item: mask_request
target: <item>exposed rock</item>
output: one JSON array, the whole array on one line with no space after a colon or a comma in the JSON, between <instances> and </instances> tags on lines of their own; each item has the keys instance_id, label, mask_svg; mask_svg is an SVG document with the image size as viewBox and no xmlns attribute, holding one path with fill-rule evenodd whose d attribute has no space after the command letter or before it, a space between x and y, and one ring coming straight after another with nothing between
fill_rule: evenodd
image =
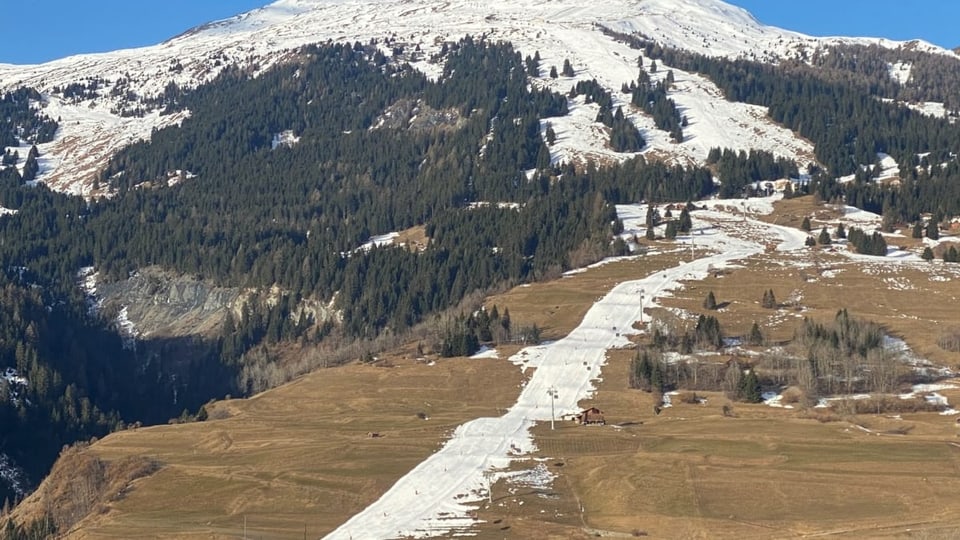
<instances>
[{"instance_id":1,"label":"exposed rock","mask_svg":"<svg viewBox=\"0 0 960 540\"><path fill-rule=\"evenodd\" d=\"M102 301L102 312L107 313L124 313L137 336L148 337L198 335L210 335L218 332L228 309L237 311L250 296L239 288L216 287L195 277L183 276L178 277L157 268L152 267L143 270L128 279L119 282L98 284L97 295Z\"/></svg>"}]
</instances>

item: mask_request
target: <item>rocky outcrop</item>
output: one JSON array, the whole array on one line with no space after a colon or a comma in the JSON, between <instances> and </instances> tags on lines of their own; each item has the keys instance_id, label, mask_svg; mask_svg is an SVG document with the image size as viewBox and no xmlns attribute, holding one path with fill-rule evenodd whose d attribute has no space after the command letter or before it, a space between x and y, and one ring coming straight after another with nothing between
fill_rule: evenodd
<instances>
[{"instance_id":1,"label":"rocky outcrop","mask_svg":"<svg viewBox=\"0 0 960 540\"><path fill-rule=\"evenodd\" d=\"M122 282L97 284L96 293L101 313L108 316L116 315L121 329L137 337L156 337L198 335L210 335L218 333L228 310L238 311L250 295L239 288L217 287L194 277L174 275L157 268L146 268Z\"/></svg>"}]
</instances>

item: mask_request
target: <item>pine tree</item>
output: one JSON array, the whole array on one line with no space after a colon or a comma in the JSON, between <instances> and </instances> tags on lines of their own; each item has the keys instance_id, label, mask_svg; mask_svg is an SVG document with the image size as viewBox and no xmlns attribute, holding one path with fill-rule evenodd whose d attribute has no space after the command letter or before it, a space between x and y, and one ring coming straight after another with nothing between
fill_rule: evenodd
<instances>
[{"instance_id":1,"label":"pine tree","mask_svg":"<svg viewBox=\"0 0 960 540\"><path fill-rule=\"evenodd\" d=\"M811 223L811 222L808 216L805 216L803 220L801 225L801 229L807 232L810 232L812 228Z\"/></svg>"},{"instance_id":2,"label":"pine tree","mask_svg":"<svg viewBox=\"0 0 960 540\"><path fill-rule=\"evenodd\" d=\"M660 362L653 362L651 367L650 384L651 391L661 393L664 391L664 376L663 369Z\"/></svg>"},{"instance_id":3,"label":"pine tree","mask_svg":"<svg viewBox=\"0 0 960 540\"><path fill-rule=\"evenodd\" d=\"M567 77L575 77L575 72L569 60L570 59L565 59L563 65L562 74Z\"/></svg>"},{"instance_id":4,"label":"pine tree","mask_svg":"<svg viewBox=\"0 0 960 540\"><path fill-rule=\"evenodd\" d=\"M759 403L762 399L761 387L757 376L754 369L750 369L741 377L738 389L738 397L743 401L750 403Z\"/></svg>"},{"instance_id":5,"label":"pine tree","mask_svg":"<svg viewBox=\"0 0 960 540\"><path fill-rule=\"evenodd\" d=\"M555 143L557 136L553 126L548 124L545 133L547 144L551 146Z\"/></svg>"},{"instance_id":6,"label":"pine tree","mask_svg":"<svg viewBox=\"0 0 960 540\"><path fill-rule=\"evenodd\" d=\"M549 76L554 79L557 79L559 75L558 74L557 68L555 66L551 66L550 73L549 71Z\"/></svg>"},{"instance_id":7,"label":"pine tree","mask_svg":"<svg viewBox=\"0 0 960 540\"><path fill-rule=\"evenodd\" d=\"M818 238L818 243L821 245L828 245L832 243L830 235L828 232L826 227L824 226L821 231Z\"/></svg>"},{"instance_id":8,"label":"pine tree","mask_svg":"<svg viewBox=\"0 0 960 540\"><path fill-rule=\"evenodd\" d=\"M809 235L805 241L805 245L809 247L813 247L817 244L816 239L813 238L815 237L810 236Z\"/></svg>"},{"instance_id":9,"label":"pine tree","mask_svg":"<svg viewBox=\"0 0 960 540\"><path fill-rule=\"evenodd\" d=\"M709 310L713 310L717 309L717 304L715 296L713 291L711 289L706 297L703 303L703 307Z\"/></svg>"},{"instance_id":10,"label":"pine tree","mask_svg":"<svg viewBox=\"0 0 960 540\"><path fill-rule=\"evenodd\" d=\"M912 231L912 238L916 239L920 239L924 236L924 232L922 224L918 222L914 224Z\"/></svg>"},{"instance_id":11,"label":"pine tree","mask_svg":"<svg viewBox=\"0 0 960 540\"><path fill-rule=\"evenodd\" d=\"M757 346L763 344L764 339L759 326L757 322L754 321L751 328L750 332L748 336L748 344Z\"/></svg>"},{"instance_id":12,"label":"pine tree","mask_svg":"<svg viewBox=\"0 0 960 540\"><path fill-rule=\"evenodd\" d=\"M684 206L679 217L678 230L683 233L689 233L692 229L692 220L689 212L686 206L685 208Z\"/></svg>"},{"instance_id":13,"label":"pine tree","mask_svg":"<svg viewBox=\"0 0 960 540\"><path fill-rule=\"evenodd\" d=\"M792 182L788 182L785 187L783 193L783 199L790 199L794 197L794 191Z\"/></svg>"},{"instance_id":14,"label":"pine tree","mask_svg":"<svg viewBox=\"0 0 960 540\"><path fill-rule=\"evenodd\" d=\"M933 240L938 240L940 236L939 231L939 225L936 219L931 219L926 228L926 236Z\"/></svg>"},{"instance_id":15,"label":"pine tree","mask_svg":"<svg viewBox=\"0 0 960 540\"><path fill-rule=\"evenodd\" d=\"M676 238L677 234L677 226L676 221L671 220L667 223L665 233L665 238L672 240Z\"/></svg>"},{"instance_id":16,"label":"pine tree","mask_svg":"<svg viewBox=\"0 0 960 540\"><path fill-rule=\"evenodd\" d=\"M840 223L837 227L835 234L837 239L845 239L847 238L847 234L845 229L842 223Z\"/></svg>"},{"instance_id":17,"label":"pine tree","mask_svg":"<svg viewBox=\"0 0 960 540\"><path fill-rule=\"evenodd\" d=\"M929 262L933 260L934 258L934 254L932 250L929 246L928 246L924 248L924 249L921 256L924 260Z\"/></svg>"},{"instance_id":18,"label":"pine tree","mask_svg":"<svg viewBox=\"0 0 960 540\"><path fill-rule=\"evenodd\" d=\"M761 304L763 308L769 309L773 309L777 308L777 302L774 293L772 289L769 289L764 292Z\"/></svg>"}]
</instances>

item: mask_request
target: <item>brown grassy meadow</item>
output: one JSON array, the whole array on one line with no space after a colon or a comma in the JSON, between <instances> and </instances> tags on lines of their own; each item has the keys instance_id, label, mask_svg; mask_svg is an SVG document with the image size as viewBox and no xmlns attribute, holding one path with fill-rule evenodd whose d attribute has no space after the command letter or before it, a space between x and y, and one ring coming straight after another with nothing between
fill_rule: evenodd
<instances>
[{"instance_id":1,"label":"brown grassy meadow","mask_svg":"<svg viewBox=\"0 0 960 540\"><path fill-rule=\"evenodd\" d=\"M502 482L494 485L492 501L478 511L477 538L587 538L591 537L722 538L847 537L952 538L960 529L960 438L952 417L935 414L857 415L732 403L720 393L701 392L705 405L678 403L655 416L655 397L626 386L631 351L612 351L599 390L590 403L606 411L608 426L582 428L571 423L538 426L535 433L542 464L556 476L549 490ZM504 358L517 349L501 349L501 360L438 360L433 366L413 360L412 345L372 365L356 364L321 370L253 398L213 403L208 422L144 428L112 434L86 450L106 460L142 455L162 464L158 472L136 481L72 530L70 538L239 538L246 528L248 538L319 538L371 502L438 447L453 428L469 419L497 414L514 403L524 376ZM945 365L960 366L960 356L941 350L935 342L944 327L960 325L956 288L948 272L857 262L823 249L803 255L804 268L797 268L795 258L771 251L685 288L662 304L700 314L707 290L725 307L716 312L727 334L746 333L754 320L760 322L768 339L786 340L803 317L828 318L841 308L884 325L890 333L902 337L920 355ZM487 304L509 309L514 321L541 326L546 340L561 337L577 325L589 307L615 284L675 265L684 254L663 243L661 254L611 264L550 282L520 287L488 299ZM798 225L804 214L820 212L808 199L784 203L770 219ZM773 288L781 307L775 310L760 308L762 291ZM953 403L960 401L959 391L944 391ZM733 416L722 415L723 405L733 406Z\"/></svg>"}]
</instances>

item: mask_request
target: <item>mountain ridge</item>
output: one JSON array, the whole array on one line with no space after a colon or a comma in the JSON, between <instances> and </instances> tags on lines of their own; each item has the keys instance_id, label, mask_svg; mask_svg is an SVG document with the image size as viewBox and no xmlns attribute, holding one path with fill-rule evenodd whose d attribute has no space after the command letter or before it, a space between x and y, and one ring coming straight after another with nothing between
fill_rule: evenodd
<instances>
[{"instance_id":1,"label":"mountain ridge","mask_svg":"<svg viewBox=\"0 0 960 540\"><path fill-rule=\"evenodd\" d=\"M103 53L73 56L44 64L22 66L0 65L0 75L7 89L23 85L37 87L44 96L47 116L64 119L55 141L39 149L45 157L38 178L56 190L87 196L105 195L94 189L96 173L108 157L125 145L149 137L152 130L182 122L183 116L163 115L143 103L163 94L172 85L186 90L213 79L226 65L239 64L260 72L285 59L287 52L305 44L329 40L353 42L388 36L400 44L419 48L421 60L410 64L432 77L440 76L440 66L425 60L444 43L470 33L510 41L525 55L538 51L549 61L558 65L567 57L586 65L580 42L585 39L609 55L634 54L595 37L597 25L653 38L667 46L709 55L773 62L804 57L815 48L837 44L872 44L890 48L915 48L938 54L957 55L921 41L900 42L877 38L817 38L759 23L748 11L717 0L685 0L679 4L662 0L626 0L586 7L574 2L523 2L506 5L480 2L377 2L375 10L367 0L280 0L262 8L194 28L154 46ZM61 93L64 86L97 82L91 95L68 99ZM680 151L682 162L702 160L706 149L698 148L693 155ZM624 74L620 80L607 80L607 86L613 88L634 77ZM674 148L661 143L659 150L670 154Z\"/></svg>"}]
</instances>

